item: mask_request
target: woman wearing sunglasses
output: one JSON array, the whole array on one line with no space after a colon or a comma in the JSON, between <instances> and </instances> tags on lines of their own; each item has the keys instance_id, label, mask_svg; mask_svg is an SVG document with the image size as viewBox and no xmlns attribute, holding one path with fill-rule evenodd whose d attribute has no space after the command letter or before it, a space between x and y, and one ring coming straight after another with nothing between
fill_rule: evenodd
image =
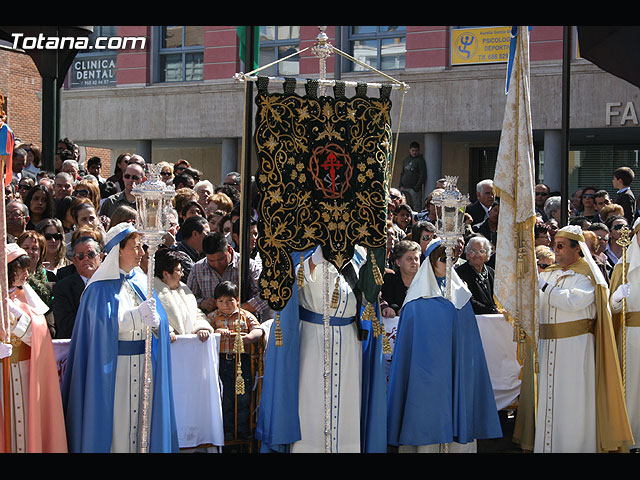
<instances>
[{"instance_id":1,"label":"woman wearing sunglasses","mask_svg":"<svg viewBox=\"0 0 640 480\"><path fill-rule=\"evenodd\" d=\"M540 273L551 266L555 263L555 256L553 250L549 246L543 245L539 245L535 247L535 252L537 263L537 267L538 273Z\"/></svg>"},{"instance_id":2,"label":"woman wearing sunglasses","mask_svg":"<svg viewBox=\"0 0 640 480\"><path fill-rule=\"evenodd\" d=\"M581 212L581 216L591 219L596 216L598 212L595 207L595 194L597 190L595 187L587 187L583 189L581 199L581 203L582 207Z\"/></svg>"},{"instance_id":3,"label":"woman wearing sunglasses","mask_svg":"<svg viewBox=\"0 0 640 480\"><path fill-rule=\"evenodd\" d=\"M503 437L485 356L475 316L470 301L471 293L455 271L451 269L451 300L445 298L446 250L440 239L434 239L427 248L425 258L408 290L400 315L388 387L388 444L399 446L399 452L439 452L441 444L448 444L448 452L477 452L476 440Z\"/></svg>"},{"instance_id":4,"label":"woman wearing sunglasses","mask_svg":"<svg viewBox=\"0 0 640 480\"><path fill-rule=\"evenodd\" d=\"M17 187L18 193L20 193L21 197L24 199L33 186L35 186L35 182L33 178L27 177L23 177L19 182Z\"/></svg>"},{"instance_id":5,"label":"woman wearing sunglasses","mask_svg":"<svg viewBox=\"0 0 640 480\"><path fill-rule=\"evenodd\" d=\"M64 230L61 222L56 218L47 218L38 223L35 230L44 236L46 243L46 254L43 259L43 265L45 269L55 275L58 269L68 264L66 256L66 246L64 241Z\"/></svg>"},{"instance_id":6,"label":"woman wearing sunglasses","mask_svg":"<svg viewBox=\"0 0 640 480\"><path fill-rule=\"evenodd\" d=\"M96 211L99 211L101 204L101 198L99 186L95 183L91 181L87 180L80 180L76 185L73 192L73 196L78 197L84 198L88 200L93 204Z\"/></svg>"}]
</instances>

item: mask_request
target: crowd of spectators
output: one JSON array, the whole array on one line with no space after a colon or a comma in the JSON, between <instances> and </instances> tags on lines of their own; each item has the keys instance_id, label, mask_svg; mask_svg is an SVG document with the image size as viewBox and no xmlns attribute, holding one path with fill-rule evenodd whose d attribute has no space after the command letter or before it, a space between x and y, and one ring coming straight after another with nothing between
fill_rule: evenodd
<instances>
[{"instance_id":1,"label":"crowd of spectators","mask_svg":"<svg viewBox=\"0 0 640 480\"><path fill-rule=\"evenodd\" d=\"M26 280L49 310L45 315L52 339L71 339L81 296L86 285L103 261L104 238L109 230L124 222L136 223L137 212L133 187L147 180L148 170L146 160L138 154L124 153L117 157L113 175L103 177L102 160L96 156L89 158L82 164L79 160L80 149L67 137L57 144L54 171L44 171L38 146L19 142L13 152L13 178L5 188L7 243L14 243L25 251L30 258ZM154 286L169 321L171 342L176 341L176 335L196 334L203 343L215 332L227 337L231 328L248 346L263 337L261 329L252 333L236 321L223 328L217 328L220 301L215 294L217 285L226 282L238 286L240 271L239 232L241 175L230 171L216 187L184 158L173 163L161 162L160 179L175 189L173 208L168 214L169 228L156 254L154 271L148 271L148 246L144 246L145 254L140 264L141 269L153 278ZM257 223L255 218L250 218L251 227L249 299L237 306L242 315L256 319L256 326L269 321L273 314L257 291L261 264L256 251ZM226 395L224 404L231 401Z\"/></svg>"},{"instance_id":2,"label":"crowd of spectators","mask_svg":"<svg viewBox=\"0 0 640 480\"><path fill-rule=\"evenodd\" d=\"M39 147L29 143L19 143L13 152L13 179L5 189L7 242L14 242L27 251L33 260L28 281L51 309L47 315L52 338L69 338L72 330L69 311L56 317L55 312L65 310L76 303L82 290L80 280L86 283L93 272L86 265L100 262L103 235L112 227L122 222L136 222L136 202L131 190L147 178L146 160L137 154L123 153L117 157L113 174L104 178L101 159L95 156L86 160L82 166L79 162L79 148L68 137L58 141L54 172L43 170ZM161 162L161 179L175 188L174 208L169 214L170 226L160 250L171 249L180 262L180 283L189 290L189 285L205 297L197 297L197 305L212 303L213 290L222 277L235 279L238 284L240 173L228 172L221 185L215 186L184 158L173 163ZM259 256L255 253L256 221L252 218L251 273L251 299L244 306L264 321L270 314L258 294ZM55 284L74 273L77 289L66 289L65 294L75 290L74 301L69 303L65 295L53 295ZM204 276L211 290L203 290L195 279ZM225 255L218 255L205 247L215 244ZM192 268L197 265L197 271L189 281ZM86 243L86 237L92 237L96 242ZM145 270L147 263L145 258L141 264ZM188 333L180 326L177 331ZM216 256L215 262L206 259ZM206 268L215 264L217 268Z\"/></svg>"},{"instance_id":3,"label":"crowd of spectators","mask_svg":"<svg viewBox=\"0 0 640 480\"><path fill-rule=\"evenodd\" d=\"M124 221L134 222L136 211L132 188L146 179L146 161L140 155L125 153L118 156L113 174L107 178L102 176L102 160L98 157L90 157L83 166L78 163L79 149L70 139L59 140L54 172L43 171L38 146L24 142L15 148L13 160L14 177L10 185L5 188L7 241L18 243L33 258L29 282L50 308L50 327L53 338L60 338L68 328L58 331L53 313L56 300L52 287L71 270L77 269L76 246L72 235L81 229L89 229L95 238L101 237L110 227ZM237 281L239 269L238 235L239 231L240 174L230 171L219 186L215 186L184 158L173 163L161 162L161 179L176 189L170 228L163 247L174 250L180 259L181 281L196 297L199 308L207 314L214 310L213 291L219 282L225 280ZM395 187L389 190L387 260L381 302L386 316L396 315L415 268L409 260L419 250L421 262L427 245L436 234L437 214L431 199L445 186L442 178L426 197L421 211L414 211L403 193ZM608 278L623 249L617 242L620 228L631 225L637 214L636 200L630 188L635 173L629 167L620 167L613 172L612 183L618 194L612 201L606 189L591 186L579 188L573 194L567 208L569 224L580 226L587 235L595 260ZM476 201L466 208L466 231L454 258L457 270L473 291L476 313L496 312L492 297L500 202L495 196L492 179L484 179L476 185ZM537 221L534 228L535 247L544 246L553 254L554 236L561 223L561 196L543 183L534 186ZM255 216L251 221L251 299L242 305L260 318L268 318L273 315L258 294L257 281L261 266L255 247L257 224Z\"/></svg>"},{"instance_id":4,"label":"crowd of spectators","mask_svg":"<svg viewBox=\"0 0 640 480\"><path fill-rule=\"evenodd\" d=\"M625 226L631 228L640 208L630 187L634 177L634 171L628 167L619 167L612 173L612 186L616 193L615 199L610 198L609 192L601 187L588 186L577 189L566 207L568 224L580 226L596 263L608 281L615 265L622 254L622 246L616 242L620 237L620 229ZM493 285L500 205L500 199L495 197L492 179L484 179L476 185L476 201L466 208L466 224L460 247L455 253L454 263L457 273L467 284L473 294L472 303L476 314L498 313L493 298ZM402 285L399 279L403 278L405 291L409 284L407 275L401 273L408 240L417 243L423 250L436 233L437 218L436 209L432 202L433 195L442 191L444 179L437 181L436 188L426 196L422 210L414 213L400 191L394 188L390 188L386 274L381 296L383 316L392 317L398 315L398 285ZM562 201L560 192L553 192L546 184L537 184L534 189L536 220L534 228L534 242L539 271L554 263L554 237L562 222Z\"/></svg>"},{"instance_id":5,"label":"crowd of spectators","mask_svg":"<svg viewBox=\"0 0 640 480\"><path fill-rule=\"evenodd\" d=\"M125 153L118 156L113 174L104 178L100 157L92 157L79 164L79 150L70 139L60 139L56 153L55 172L44 171L37 146L23 142L13 152L13 179L5 189L7 242L19 245L30 257L27 281L49 310L46 316L52 339L68 339L72 335L75 316L84 287L101 264L105 233L118 224L136 221L136 202L131 190L147 178L147 163L140 155ZM254 209L250 222L249 271L244 281L248 282L249 298L240 302L237 294L240 272L240 174L230 171L219 186L214 185L184 158L173 163L161 162L161 180L176 188L169 228L156 255L155 272L147 271L148 258L143 258L141 268L154 278L155 287L168 315L172 341L180 334L196 334L204 342L215 332L229 335L229 325L225 316L236 313L243 317L241 335L252 344L264 334L256 332L271 320L274 314L259 294L258 281L262 266L256 249L257 219ZM399 189L391 188L388 195L387 258L380 297L382 316L398 317L408 288L425 258L426 245L437 235L438 214L432 197L443 190L444 182L442 178L426 197L422 209L416 212ZM495 197L492 179L484 179L476 185L476 201L466 208L464 233L454 251L453 261L457 272L472 293L471 303L476 314L499 313L493 298L494 269L501 199ZM569 222L582 228L594 259L607 279L623 250L617 242L622 226L630 227L637 214L637 205L630 187L634 177L632 169L622 167L613 172L613 185L618 195L612 200L605 189L589 186L578 189L566 206ZM535 204L537 219L534 229L536 258L539 272L554 263L554 235L561 225L562 197L543 184L535 185ZM234 305L228 312L220 310L222 296Z\"/></svg>"}]
</instances>

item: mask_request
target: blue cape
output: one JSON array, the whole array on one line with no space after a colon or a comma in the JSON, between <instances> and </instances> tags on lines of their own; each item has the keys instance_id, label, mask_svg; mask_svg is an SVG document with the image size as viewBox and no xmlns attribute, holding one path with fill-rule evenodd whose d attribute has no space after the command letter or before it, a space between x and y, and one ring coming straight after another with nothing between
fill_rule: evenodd
<instances>
[{"instance_id":1,"label":"blue cape","mask_svg":"<svg viewBox=\"0 0 640 480\"><path fill-rule=\"evenodd\" d=\"M120 279L97 281L88 285L82 296L73 330L62 388L62 397L66 423L69 452L110 453L114 411L115 377L118 353L118 312L119 294L124 278L122 274ZM152 347L153 394L150 426L149 453L179 452L173 397L168 319L161 303L154 292L157 308L161 320L157 338L153 334ZM137 292L146 300L146 275L137 272L130 280Z\"/></svg>"},{"instance_id":2,"label":"blue cape","mask_svg":"<svg viewBox=\"0 0 640 480\"><path fill-rule=\"evenodd\" d=\"M503 436L482 344L476 320L469 301L459 310L449 301L441 297L430 298L418 298L404 305L401 311L391 367L388 396L388 440L390 445L428 445L453 442L468 443L475 439L498 438Z\"/></svg>"},{"instance_id":3,"label":"blue cape","mask_svg":"<svg viewBox=\"0 0 640 480\"><path fill-rule=\"evenodd\" d=\"M255 437L261 442L261 452L288 452L291 444L301 439L300 424L298 413L299 362L299 326L300 318L298 292L294 284L291 297L280 314L280 322L283 338L283 345L279 347L274 345L275 321L270 331L269 346L266 354L261 398ZM386 434L386 381L382 348L382 337L373 338L371 322L362 320L362 328L368 331L368 339L362 342L363 353L362 364L361 446L363 453L387 453ZM306 252L293 252L291 256L294 265L299 264L301 254L306 258L311 255L312 251ZM376 314L380 321L380 313L376 303Z\"/></svg>"}]
</instances>

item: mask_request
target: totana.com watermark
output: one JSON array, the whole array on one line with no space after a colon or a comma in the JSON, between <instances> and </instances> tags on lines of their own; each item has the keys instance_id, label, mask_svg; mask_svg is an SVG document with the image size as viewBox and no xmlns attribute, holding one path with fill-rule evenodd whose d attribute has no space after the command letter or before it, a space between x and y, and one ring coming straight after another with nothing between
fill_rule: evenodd
<instances>
[{"instance_id":1,"label":"totana.com watermark","mask_svg":"<svg viewBox=\"0 0 640 480\"><path fill-rule=\"evenodd\" d=\"M14 49L31 50L62 50L66 49L85 50L107 50L130 49L145 49L147 37L122 37L118 36L106 37L96 37L92 44L90 37L45 36L41 33L37 36L26 36L22 33L12 33Z\"/></svg>"}]
</instances>

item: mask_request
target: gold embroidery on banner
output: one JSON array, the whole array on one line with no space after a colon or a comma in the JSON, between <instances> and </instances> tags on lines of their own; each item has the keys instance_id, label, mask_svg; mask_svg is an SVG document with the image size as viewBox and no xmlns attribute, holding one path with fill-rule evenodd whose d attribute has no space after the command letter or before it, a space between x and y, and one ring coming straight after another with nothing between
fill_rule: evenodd
<instances>
[{"instance_id":1,"label":"gold embroidery on banner","mask_svg":"<svg viewBox=\"0 0 640 480\"><path fill-rule=\"evenodd\" d=\"M353 256L356 244L370 248L383 248L386 244L387 189L392 150L390 113L392 104L389 98L373 99L361 96L346 98L300 96L294 93L271 93L259 91L255 101L257 105L255 138L258 166L256 181L260 197L258 208L259 232L257 244L263 264L259 283L262 296L275 311L280 310L287 304L295 280L294 267L289 253L307 251L321 244L324 257L340 270Z\"/></svg>"}]
</instances>

